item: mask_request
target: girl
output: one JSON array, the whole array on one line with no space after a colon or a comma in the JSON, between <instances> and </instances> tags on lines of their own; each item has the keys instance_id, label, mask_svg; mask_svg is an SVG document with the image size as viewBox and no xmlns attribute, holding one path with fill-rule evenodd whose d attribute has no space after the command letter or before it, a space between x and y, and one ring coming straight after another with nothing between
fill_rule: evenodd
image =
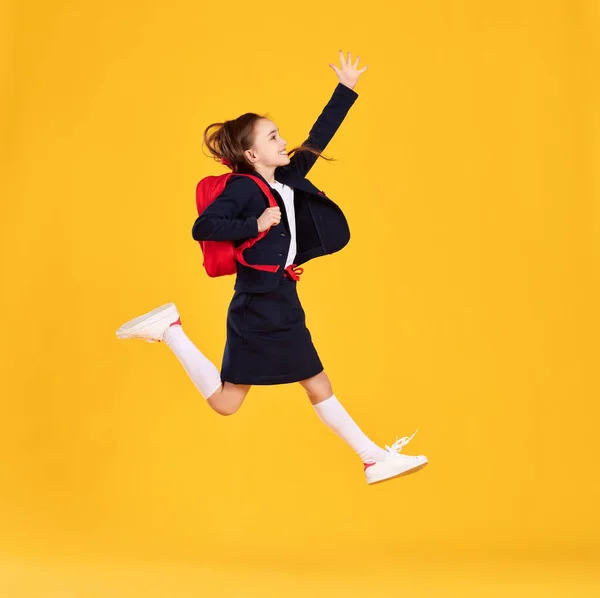
<instances>
[{"instance_id":1,"label":"girl","mask_svg":"<svg viewBox=\"0 0 600 598\"><path fill-rule=\"evenodd\" d=\"M252 385L301 383L319 418L354 450L362 460L367 483L372 484L417 471L429 463L425 456L406 456L399 452L413 437L403 437L384 449L378 446L363 433L335 396L305 323L305 314L297 294L297 283L303 270L299 265L319 256L334 253L346 245L350 236L346 220L340 208L305 177L334 135L358 95L353 89L366 67L357 71L359 57L353 65L350 51L347 60L340 50L340 68L330 64L339 80L330 100L312 128L305 143L289 152L274 122L257 114L247 113L234 120L212 124L204 132L204 141L212 155L237 173L248 173L258 177L271 187L279 207L269 208L267 199L254 180L244 176L232 176L224 190L199 216L193 225L192 236L197 241L234 241L237 245L270 229L264 237L244 252L247 264L268 264L280 266L276 272L261 271L238 263L236 281L227 317L227 339L220 373L184 333L176 306L171 302L126 323L116 331L119 339L140 338L149 342L164 341L177 357L210 407L221 415L231 415L239 409ZM209 135L211 127L218 128Z\"/></svg>"}]
</instances>

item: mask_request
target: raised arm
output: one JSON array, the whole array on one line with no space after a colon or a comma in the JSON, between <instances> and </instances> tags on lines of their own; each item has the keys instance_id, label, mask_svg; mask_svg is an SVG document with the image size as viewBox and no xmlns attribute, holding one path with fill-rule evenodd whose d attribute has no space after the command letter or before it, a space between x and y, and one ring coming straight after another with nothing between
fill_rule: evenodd
<instances>
[{"instance_id":1,"label":"raised arm","mask_svg":"<svg viewBox=\"0 0 600 598\"><path fill-rule=\"evenodd\" d=\"M356 100L358 96L354 88L360 76L369 66L357 71L357 66L361 56L358 56L354 64L350 64L352 59L350 51L346 60L340 49L340 67L329 64L338 76L339 82L331 98L314 124L309 133L308 139L304 140L304 145L308 145L318 150L323 151L336 133L350 108ZM290 160L290 164L285 167L295 171L305 177L317 160L317 156L309 152L301 151L295 153Z\"/></svg>"}]
</instances>

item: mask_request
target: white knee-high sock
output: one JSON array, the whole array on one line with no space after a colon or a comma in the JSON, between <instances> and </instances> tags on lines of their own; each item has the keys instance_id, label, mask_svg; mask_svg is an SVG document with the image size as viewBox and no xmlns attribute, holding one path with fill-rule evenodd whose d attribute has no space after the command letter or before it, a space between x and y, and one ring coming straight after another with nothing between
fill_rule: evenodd
<instances>
[{"instance_id":1,"label":"white knee-high sock","mask_svg":"<svg viewBox=\"0 0 600 598\"><path fill-rule=\"evenodd\" d=\"M197 388L205 399L208 399L222 384L220 373L212 362L202 354L187 336L180 325L172 325L167 330L164 335L163 339L179 360Z\"/></svg>"},{"instance_id":2,"label":"white knee-high sock","mask_svg":"<svg viewBox=\"0 0 600 598\"><path fill-rule=\"evenodd\" d=\"M359 455L363 462L380 460L388 455L387 451L379 447L365 435L338 400L335 395L313 406L319 417L328 427L349 444L354 451Z\"/></svg>"}]
</instances>

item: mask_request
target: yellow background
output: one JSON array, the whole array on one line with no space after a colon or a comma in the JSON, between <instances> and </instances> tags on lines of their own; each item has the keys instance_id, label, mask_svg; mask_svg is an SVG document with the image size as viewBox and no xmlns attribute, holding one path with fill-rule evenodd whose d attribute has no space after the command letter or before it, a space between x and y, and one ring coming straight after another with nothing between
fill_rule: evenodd
<instances>
[{"instance_id":1,"label":"yellow background","mask_svg":"<svg viewBox=\"0 0 600 598\"><path fill-rule=\"evenodd\" d=\"M598 477L599 189L600 130L599 47L600 8L596 1L461 1L338 3L262 3L23 1L2 6L2 217L1 221L2 413L0 427L0 593L1 597L375 596L418 596L591 595L600 590L600 489ZM187 333L219 367L234 277L211 281L203 271L200 248L191 238L197 180L227 170L201 154L201 134L207 125L250 111L270 114L291 148L302 142L338 82L328 63L339 64L338 49L349 50L369 67L356 86L359 97L325 153L338 161L319 161L308 177L345 209L353 239L343 252L308 263L299 287L314 339L338 397L366 433L381 445L420 429L404 453L427 455L431 464L419 474L368 488L357 456L319 421L299 385L253 388L239 414L225 419L210 410L167 347L117 339L114 332L125 321L171 300L177 304Z\"/></svg>"}]
</instances>

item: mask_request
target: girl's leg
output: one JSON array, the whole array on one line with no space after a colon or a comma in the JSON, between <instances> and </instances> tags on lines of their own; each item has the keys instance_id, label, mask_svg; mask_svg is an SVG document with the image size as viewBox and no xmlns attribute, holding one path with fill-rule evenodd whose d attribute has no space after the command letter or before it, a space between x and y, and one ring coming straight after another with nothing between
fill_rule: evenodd
<instances>
[{"instance_id":1,"label":"girl's leg","mask_svg":"<svg viewBox=\"0 0 600 598\"><path fill-rule=\"evenodd\" d=\"M225 416L234 414L241 406L252 385L241 385L228 382L223 382L221 387L207 399L207 403L218 413Z\"/></svg>"},{"instance_id":2,"label":"girl's leg","mask_svg":"<svg viewBox=\"0 0 600 598\"><path fill-rule=\"evenodd\" d=\"M174 303L168 303L123 324L116 332L118 339L142 339L148 342L165 342L177 357L197 388L206 400L210 407L222 415L231 415L239 409L251 385L238 385L222 381L219 372L212 362L203 355L187 336L182 328L179 313Z\"/></svg>"},{"instance_id":3,"label":"girl's leg","mask_svg":"<svg viewBox=\"0 0 600 598\"><path fill-rule=\"evenodd\" d=\"M364 463L385 458L389 455L387 451L378 446L366 436L350 416L334 395L329 379L324 371L313 377L299 382L306 391L313 406L319 417L329 428L350 445L353 450L358 454Z\"/></svg>"},{"instance_id":4,"label":"girl's leg","mask_svg":"<svg viewBox=\"0 0 600 598\"><path fill-rule=\"evenodd\" d=\"M195 385L207 402L209 406L221 415L232 415L240 408L251 386L233 384L229 382L222 382L219 371L211 361L205 357L187 336L178 321L167 328L162 339L173 352L179 360Z\"/></svg>"}]
</instances>

